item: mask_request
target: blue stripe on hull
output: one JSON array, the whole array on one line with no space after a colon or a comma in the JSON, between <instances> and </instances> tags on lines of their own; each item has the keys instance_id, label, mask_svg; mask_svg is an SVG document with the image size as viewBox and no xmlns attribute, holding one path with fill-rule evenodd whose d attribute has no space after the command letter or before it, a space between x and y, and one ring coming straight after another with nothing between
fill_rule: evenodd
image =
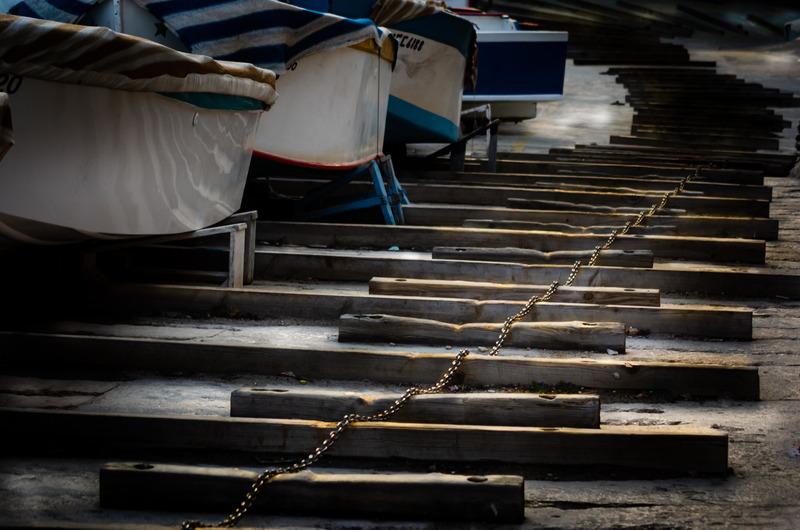
<instances>
[{"instance_id":1,"label":"blue stripe on hull","mask_svg":"<svg viewBox=\"0 0 800 530\"><path fill-rule=\"evenodd\" d=\"M509 95L520 94L531 95L542 94L546 95L563 94L567 44L566 42L552 42L514 43L490 42L482 43L478 41L478 47L480 59L478 77L475 91L465 90L465 94L488 95Z\"/></svg>"},{"instance_id":2,"label":"blue stripe on hull","mask_svg":"<svg viewBox=\"0 0 800 530\"><path fill-rule=\"evenodd\" d=\"M457 140L459 131L457 124L441 116L425 110L397 97L390 95L388 105L385 139L385 143L448 143Z\"/></svg>"}]
</instances>

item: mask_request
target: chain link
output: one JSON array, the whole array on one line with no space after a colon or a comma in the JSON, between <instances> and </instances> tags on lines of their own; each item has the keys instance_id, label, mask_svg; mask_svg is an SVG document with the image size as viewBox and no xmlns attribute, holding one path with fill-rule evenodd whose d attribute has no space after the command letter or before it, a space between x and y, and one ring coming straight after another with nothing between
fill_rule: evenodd
<instances>
[{"instance_id":1,"label":"chain link","mask_svg":"<svg viewBox=\"0 0 800 530\"><path fill-rule=\"evenodd\" d=\"M440 392L456 373L469 353L468 349L461 349L437 383L427 388L411 387L387 409L371 415L362 415L353 413L345 415L329 433L327 438L306 457L288 466L266 470L255 479L244 499L234 511L224 520L215 524L208 524L195 520L185 521L181 526L181 530L194 530L198 528L230 528L236 525L252 506L264 485L279 475L297 473L306 469L318 461L323 455L338 439L343 432L351 423L360 422L383 421L395 414L414 396ZM699 175L700 167L697 167L693 174L686 176L675 190L666 193L659 203L653 205L648 212L641 211L635 220L627 222L623 229L612 231L605 243L595 248L587 263L588 266L594 266L602 250L609 248L619 235L625 235L632 228L641 224L645 219L664 207L670 198L683 190L688 182ZM507 319L503 324L497 340L488 355L493 356L498 355L509 335L513 325L530 313L536 303L549 301L556 293L561 285L557 280L552 283L544 294L532 296L520 311ZM579 259L573 265L563 286L572 286L582 266Z\"/></svg>"}]
</instances>

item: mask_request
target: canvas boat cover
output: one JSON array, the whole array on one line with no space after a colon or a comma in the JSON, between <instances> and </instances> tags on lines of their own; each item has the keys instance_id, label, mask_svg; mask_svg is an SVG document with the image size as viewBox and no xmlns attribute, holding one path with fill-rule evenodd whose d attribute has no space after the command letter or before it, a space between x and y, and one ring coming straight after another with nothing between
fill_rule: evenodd
<instances>
[{"instance_id":1,"label":"canvas boat cover","mask_svg":"<svg viewBox=\"0 0 800 530\"><path fill-rule=\"evenodd\" d=\"M297 59L322 51L350 46L373 38L380 46L391 34L368 19L351 19L304 9L274 0L134 0L166 25L193 53L211 56L217 59L249 63L281 73ZM0 0L0 10L9 13L69 22L73 22L98 0Z\"/></svg>"},{"instance_id":2,"label":"canvas boat cover","mask_svg":"<svg viewBox=\"0 0 800 530\"><path fill-rule=\"evenodd\" d=\"M184 53L144 39L118 33L103 27L89 27L0 14L0 73L65 83L81 84L119 90L161 92L194 92L238 96L256 99L271 105L277 97L274 72L246 64L218 61L205 56Z\"/></svg>"},{"instance_id":3,"label":"canvas boat cover","mask_svg":"<svg viewBox=\"0 0 800 530\"><path fill-rule=\"evenodd\" d=\"M447 8L444 1L430 0L377 0L373 6L370 18L377 24L381 26L390 26L399 22L411 19L435 14L446 10Z\"/></svg>"}]
</instances>

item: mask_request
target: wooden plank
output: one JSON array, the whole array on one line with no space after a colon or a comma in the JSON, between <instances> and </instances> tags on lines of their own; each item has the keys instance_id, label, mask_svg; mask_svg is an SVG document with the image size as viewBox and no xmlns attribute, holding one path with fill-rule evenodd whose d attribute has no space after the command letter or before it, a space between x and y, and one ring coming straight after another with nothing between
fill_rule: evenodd
<instances>
[{"instance_id":1,"label":"wooden plank","mask_svg":"<svg viewBox=\"0 0 800 530\"><path fill-rule=\"evenodd\" d=\"M616 145L593 145L578 145L573 148L553 148L546 154L508 152L498 153L498 158L521 161L545 161L572 164L572 168L563 168L571 174L583 174L587 171L591 172L598 163L601 168L600 175L609 174L614 177L613 166L628 165L660 168L656 170L648 169L638 170L634 176L658 175L658 178L682 178L697 167L702 166L700 170L701 181L745 185L763 185L764 170L762 164L754 163L739 167L736 159L729 161L733 166L719 167L726 161L717 155L709 154L686 153L680 154L661 151L656 149ZM675 173L664 172L661 168L668 168ZM715 162L711 167L706 167Z\"/></svg>"},{"instance_id":2,"label":"wooden plank","mask_svg":"<svg viewBox=\"0 0 800 530\"><path fill-rule=\"evenodd\" d=\"M409 278L384 278L376 277L369 280L369 294L458 298L465 298L479 300L519 300L526 301L535 295L542 296L550 286L544 285L506 284L486 282L476 282L452 280L429 280ZM655 289L609 288L561 286L549 301L563 303L586 303L606 305L627 305L656 307L660 305L660 292Z\"/></svg>"},{"instance_id":3,"label":"wooden plank","mask_svg":"<svg viewBox=\"0 0 800 530\"><path fill-rule=\"evenodd\" d=\"M504 425L515 426L599 428L600 414L599 397L595 395L572 394L542 395L526 393L475 393L416 395L390 419L395 422L479 425ZM338 421L347 414L371 415L386 410L404 394L395 392L350 392L320 389L283 389L256 387L237 389L231 393L230 417L289 418L328 421Z\"/></svg>"},{"instance_id":4,"label":"wooden plank","mask_svg":"<svg viewBox=\"0 0 800 530\"><path fill-rule=\"evenodd\" d=\"M275 375L290 371L311 379L342 380L369 380L405 384L410 381L427 385L435 383L452 362L454 355L442 353L408 353L396 348L389 352L341 347L321 348L296 345L285 347L266 344L229 344L194 341L170 341L149 339L76 335L0 332L0 341L5 351L13 351L16 355L7 359L7 367L28 368L46 366L60 370L101 369L106 373L116 371L145 370L158 373L245 373ZM700 364L581 359L544 359L514 356L504 352L500 357L473 353L465 358L459 371L465 385L490 386L538 382L554 385L562 381L589 388L669 391L679 395L713 396L724 394L739 399L758 400L760 392L758 369L752 366L729 366L718 364Z\"/></svg>"},{"instance_id":5,"label":"wooden plank","mask_svg":"<svg viewBox=\"0 0 800 530\"><path fill-rule=\"evenodd\" d=\"M434 473L379 474L375 473L319 473L306 470L298 473L279 475L264 485L252 506L252 513L330 516L371 519L448 520L493 523L520 523L524 518L524 484L522 476L506 475L461 475ZM105 509L231 512L242 500L260 473L236 468L129 462L104 463L99 472L100 506Z\"/></svg>"},{"instance_id":6,"label":"wooden plank","mask_svg":"<svg viewBox=\"0 0 800 530\"><path fill-rule=\"evenodd\" d=\"M645 193L619 193L541 189L531 189L523 187L501 186L487 186L456 184L451 185L428 183L422 184L404 183L403 186L411 202L451 203L504 206L509 198L516 198L532 200L549 200L617 207L636 207L647 210L654 204L660 203L664 193L651 192ZM769 201L745 198L725 198L698 196L680 194L670 198L667 203L667 208L682 209L699 215L722 214L734 211L743 216L769 217ZM288 179L270 178L270 184L280 193L303 194L324 182L315 180L299 181ZM351 188L355 193L369 191L369 185L352 184Z\"/></svg>"},{"instance_id":7,"label":"wooden plank","mask_svg":"<svg viewBox=\"0 0 800 530\"><path fill-rule=\"evenodd\" d=\"M763 175L783 177L787 175L793 164L791 155L780 155L745 152L732 153L728 155L709 152L702 153L686 150L615 144L616 145L595 145L579 144L572 148L553 148L547 156L566 157L588 164L594 161L618 160L621 156L628 160L646 163L659 163L689 166L696 164L730 168L725 170L746 171L754 174L741 183L763 184ZM653 124L640 121L643 126Z\"/></svg>"},{"instance_id":8,"label":"wooden plank","mask_svg":"<svg viewBox=\"0 0 800 530\"><path fill-rule=\"evenodd\" d=\"M514 301L484 301L448 298L404 297L383 296L349 292L317 290L299 292L295 288L251 289L226 289L207 286L178 286L134 284L106 285L91 302L106 311L161 310L175 310L205 314L232 315L248 315L261 318L284 318L337 319L344 313L376 313L415 317L423 314L433 319L456 324L479 322L500 323L519 311L526 304ZM684 336L744 340L752 339L752 310L702 306L642 307L542 302L535 305L525 321L552 322L576 321L597 322L622 322L645 333L665 333Z\"/></svg>"},{"instance_id":9,"label":"wooden plank","mask_svg":"<svg viewBox=\"0 0 800 530\"><path fill-rule=\"evenodd\" d=\"M630 214L608 213L568 210L544 210L483 206L450 205L418 203L403 206L406 223L410 225L438 225L461 226L469 219L491 219L495 221L506 221L552 223L589 227L594 226L623 226L626 222L635 220L635 215ZM708 237L736 237L771 241L777 239L779 223L777 219L734 217L719 217L657 214L651 218L653 223L664 225L675 226L678 235Z\"/></svg>"},{"instance_id":10,"label":"wooden plank","mask_svg":"<svg viewBox=\"0 0 800 530\"><path fill-rule=\"evenodd\" d=\"M454 259L480 261L491 261L512 262L532 264L538 263L566 264L573 265L577 260L587 264L595 251L563 251L543 252L535 249L468 247L464 246L454 247L445 247L437 246L432 249L432 259ZM596 263L600 266L610 266L648 268L653 266L653 254L649 251L623 250L614 250L608 249L600 252Z\"/></svg>"},{"instance_id":11,"label":"wooden plank","mask_svg":"<svg viewBox=\"0 0 800 530\"><path fill-rule=\"evenodd\" d=\"M500 323L481 323L453 324L436 320L386 314L344 314L340 317L338 341L343 342L389 342L396 343L457 345L461 346L490 345L496 341L502 327ZM625 325L620 322L587 322L565 321L561 322L519 322L512 327L505 344L510 347L555 349L560 350L585 349L600 351L612 350L623 354L625 350Z\"/></svg>"},{"instance_id":12,"label":"wooden plank","mask_svg":"<svg viewBox=\"0 0 800 530\"><path fill-rule=\"evenodd\" d=\"M683 176L663 176L618 177L603 175L583 175L524 173L490 173L473 171L467 172L457 172L426 170L407 170L399 172L398 178L405 184L431 182L456 184L461 183L488 185L532 187L558 187L562 189L572 188L625 189L636 190L640 192L656 192L663 193L675 190ZM706 182L702 180L692 181L686 185L685 192L698 192L708 196L770 200L772 196L772 188L768 186Z\"/></svg>"},{"instance_id":13,"label":"wooden plank","mask_svg":"<svg viewBox=\"0 0 800 530\"><path fill-rule=\"evenodd\" d=\"M645 178L654 175L660 178L668 177L682 178L695 172L695 167L679 167L669 164L656 164L604 163L591 163L575 161L546 161L538 162L527 157L527 154L521 154L516 157L510 156L506 153L498 154L498 164L497 171L503 173L521 173L526 174L549 173L563 173L577 175L611 176L615 177L624 176ZM720 170L701 168L700 177L702 181L736 184L763 184L759 180L759 172L755 171L750 172L746 171ZM467 164L466 168L471 171L485 171L485 161L476 160L471 164Z\"/></svg>"},{"instance_id":14,"label":"wooden plank","mask_svg":"<svg viewBox=\"0 0 800 530\"><path fill-rule=\"evenodd\" d=\"M602 426L598 429L474 426L380 422L367 422L352 425L325 454L334 457L373 459L400 458L415 461L443 461L463 464L488 461L521 465L597 465L673 472L725 474L728 467L728 435L720 430L678 428L620 427ZM334 427L334 423L285 419L247 419L216 416L180 415L147 415L11 409L0 407L0 423L7 425L26 425L9 440L11 451L45 446L51 450L57 444L62 451L135 450L230 451L293 455L306 454L322 443Z\"/></svg>"},{"instance_id":15,"label":"wooden plank","mask_svg":"<svg viewBox=\"0 0 800 530\"><path fill-rule=\"evenodd\" d=\"M323 223L269 222L258 222L257 236L260 240L294 245L357 248L374 248L377 241L387 247L396 246L403 249L430 250L435 247L461 245L469 247L514 247L548 252L566 250L589 250L604 244L609 239L607 235L564 234L547 232L462 228L458 227L433 227ZM657 258L762 264L765 260L766 242L757 240L735 240L715 238L627 235L618 237L614 244L613 250L649 250Z\"/></svg>"},{"instance_id":16,"label":"wooden plank","mask_svg":"<svg viewBox=\"0 0 800 530\"><path fill-rule=\"evenodd\" d=\"M550 284L557 280L563 285L567 280L571 267L564 265L539 265L451 260L432 260L427 254L399 253L395 259L344 252L324 252L309 250L288 252L280 249L259 249L256 256L259 278L266 279L277 277L304 278L350 281L366 281L375 276L406 277L447 280L485 281L488 277L497 282L513 283ZM658 289L663 292L694 292L740 296L770 297L775 296L792 299L800 299L800 275L768 272L756 269L685 267L677 265L671 267L643 269L612 267L583 267L573 284L579 286L625 287Z\"/></svg>"},{"instance_id":17,"label":"wooden plank","mask_svg":"<svg viewBox=\"0 0 800 530\"><path fill-rule=\"evenodd\" d=\"M586 227L555 223L545 223L525 221L496 221L488 219L466 219L462 225L467 228L477 228L511 230L525 230L542 231L575 234L610 234L614 231L620 231L620 226L601 225ZM677 227L668 225L640 225L629 229L628 235L654 235L679 236ZM606 263L606 265L617 266L636 266L632 265Z\"/></svg>"}]
</instances>

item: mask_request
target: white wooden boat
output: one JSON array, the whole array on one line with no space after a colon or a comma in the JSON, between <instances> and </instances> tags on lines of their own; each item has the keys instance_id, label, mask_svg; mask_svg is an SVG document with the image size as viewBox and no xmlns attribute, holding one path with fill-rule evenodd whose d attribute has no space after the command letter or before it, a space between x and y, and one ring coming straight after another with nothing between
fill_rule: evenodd
<instances>
[{"instance_id":1,"label":"white wooden boat","mask_svg":"<svg viewBox=\"0 0 800 530\"><path fill-rule=\"evenodd\" d=\"M543 31L521 28L517 21L502 13L486 12L466 8L453 11L474 24L477 30L477 41L481 67L475 88L466 88L462 99L466 108L490 104L492 118L518 121L536 117L536 103L561 100L563 95L568 33L556 31Z\"/></svg>"},{"instance_id":2,"label":"white wooden boat","mask_svg":"<svg viewBox=\"0 0 800 530\"><path fill-rule=\"evenodd\" d=\"M86 27L0 14L0 77L6 97L0 116L11 115L13 127L3 127L2 136L14 141L0 161L0 233L8 242L49 243L86 238L119 237L172 234L201 229L224 219L239 209L259 122L266 108L276 100L275 73L249 65L222 61L176 51L149 41L117 33L103 27Z\"/></svg>"},{"instance_id":3,"label":"white wooden boat","mask_svg":"<svg viewBox=\"0 0 800 530\"><path fill-rule=\"evenodd\" d=\"M274 71L279 75L276 86L281 102L270 111L269 126L260 128L255 143L254 156L294 165L336 169L357 167L381 154L396 45L388 32L367 21L352 21L334 15L318 13L272 0L257 3L216 1L205 2L197 9L189 3L142 0L106 0L100 2L85 14L82 19L117 29L123 32L157 40L169 46L224 59L249 62Z\"/></svg>"},{"instance_id":4,"label":"white wooden boat","mask_svg":"<svg viewBox=\"0 0 800 530\"><path fill-rule=\"evenodd\" d=\"M464 87L473 77L475 31L472 24L448 11L443 6L410 0L292 0L297 4L312 9L322 9L349 18L371 18L376 24L389 28L398 40L397 64L393 73L386 129L386 143L391 144L452 142L458 139L460 130L461 98Z\"/></svg>"}]
</instances>

